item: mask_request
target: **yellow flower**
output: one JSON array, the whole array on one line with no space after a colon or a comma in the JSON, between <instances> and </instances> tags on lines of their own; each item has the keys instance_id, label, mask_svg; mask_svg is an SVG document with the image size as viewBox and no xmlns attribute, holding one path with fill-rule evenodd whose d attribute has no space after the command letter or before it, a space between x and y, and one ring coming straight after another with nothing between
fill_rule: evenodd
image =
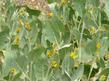
<instances>
[{"instance_id":1,"label":"yellow flower","mask_svg":"<svg viewBox=\"0 0 109 81\"><path fill-rule=\"evenodd\" d=\"M16 36L15 40L15 44L18 45L19 45L20 41L20 40L19 36Z\"/></svg>"},{"instance_id":2,"label":"yellow flower","mask_svg":"<svg viewBox=\"0 0 109 81\"><path fill-rule=\"evenodd\" d=\"M10 71L10 75L11 73L14 77L17 73L16 68L11 68Z\"/></svg>"},{"instance_id":3,"label":"yellow flower","mask_svg":"<svg viewBox=\"0 0 109 81\"><path fill-rule=\"evenodd\" d=\"M19 19L18 21L20 26L23 26L24 24L22 20L23 19Z\"/></svg>"},{"instance_id":4,"label":"yellow flower","mask_svg":"<svg viewBox=\"0 0 109 81\"><path fill-rule=\"evenodd\" d=\"M28 22L25 23L25 28L30 31L31 29L30 23Z\"/></svg>"},{"instance_id":5,"label":"yellow flower","mask_svg":"<svg viewBox=\"0 0 109 81\"><path fill-rule=\"evenodd\" d=\"M91 27L90 29L90 33L93 34L97 32L96 28L95 27Z\"/></svg>"},{"instance_id":6,"label":"yellow flower","mask_svg":"<svg viewBox=\"0 0 109 81\"><path fill-rule=\"evenodd\" d=\"M96 45L97 50L98 49L101 48L101 45L99 41Z\"/></svg>"},{"instance_id":7,"label":"yellow flower","mask_svg":"<svg viewBox=\"0 0 109 81\"><path fill-rule=\"evenodd\" d=\"M107 60L109 60L109 53L105 54L104 58Z\"/></svg>"},{"instance_id":8,"label":"yellow flower","mask_svg":"<svg viewBox=\"0 0 109 81\"><path fill-rule=\"evenodd\" d=\"M106 76L105 75L101 75L99 81L105 81L106 80Z\"/></svg>"},{"instance_id":9,"label":"yellow flower","mask_svg":"<svg viewBox=\"0 0 109 81\"><path fill-rule=\"evenodd\" d=\"M68 0L62 0L61 5L62 3L62 6L66 4L67 4Z\"/></svg>"},{"instance_id":10,"label":"yellow flower","mask_svg":"<svg viewBox=\"0 0 109 81\"><path fill-rule=\"evenodd\" d=\"M52 57L55 53L55 51L53 50L49 50L47 54L48 58Z\"/></svg>"},{"instance_id":11,"label":"yellow flower","mask_svg":"<svg viewBox=\"0 0 109 81\"><path fill-rule=\"evenodd\" d=\"M74 52L73 51L70 55L70 57L73 59L75 59L79 56Z\"/></svg>"},{"instance_id":12,"label":"yellow flower","mask_svg":"<svg viewBox=\"0 0 109 81\"><path fill-rule=\"evenodd\" d=\"M48 15L50 17L52 17L54 14L51 12L49 12Z\"/></svg>"},{"instance_id":13,"label":"yellow flower","mask_svg":"<svg viewBox=\"0 0 109 81\"><path fill-rule=\"evenodd\" d=\"M51 67L54 68L58 68L59 66L59 65L56 61L52 61L51 63Z\"/></svg>"},{"instance_id":14,"label":"yellow flower","mask_svg":"<svg viewBox=\"0 0 109 81\"><path fill-rule=\"evenodd\" d=\"M19 14L18 12L19 16L24 16L25 14L26 9L27 8L23 7L19 10Z\"/></svg>"},{"instance_id":15,"label":"yellow flower","mask_svg":"<svg viewBox=\"0 0 109 81\"><path fill-rule=\"evenodd\" d=\"M21 28L17 28L16 31L17 33L21 32Z\"/></svg>"}]
</instances>

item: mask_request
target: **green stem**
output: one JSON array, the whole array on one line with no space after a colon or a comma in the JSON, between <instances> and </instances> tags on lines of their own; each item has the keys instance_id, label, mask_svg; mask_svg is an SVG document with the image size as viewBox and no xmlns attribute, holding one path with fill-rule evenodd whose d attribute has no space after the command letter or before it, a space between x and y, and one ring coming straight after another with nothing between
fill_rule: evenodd
<instances>
[{"instance_id":1,"label":"green stem","mask_svg":"<svg viewBox=\"0 0 109 81\"><path fill-rule=\"evenodd\" d=\"M52 67L49 67L46 74L46 78L47 78L50 71L50 68Z\"/></svg>"},{"instance_id":2,"label":"green stem","mask_svg":"<svg viewBox=\"0 0 109 81\"><path fill-rule=\"evenodd\" d=\"M85 23L83 23L82 29L80 37L79 47L80 49L79 54L79 58L81 61L81 46L82 42L83 34L85 27Z\"/></svg>"},{"instance_id":3,"label":"green stem","mask_svg":"<svg viewBox=\"0 0 109 81\"><path fill-rule=\"evenodd\" d=\"M88 77L88 81L89 81L93 68L93 66L92 66L89 73Z\"/></svg>"}]
</instances>

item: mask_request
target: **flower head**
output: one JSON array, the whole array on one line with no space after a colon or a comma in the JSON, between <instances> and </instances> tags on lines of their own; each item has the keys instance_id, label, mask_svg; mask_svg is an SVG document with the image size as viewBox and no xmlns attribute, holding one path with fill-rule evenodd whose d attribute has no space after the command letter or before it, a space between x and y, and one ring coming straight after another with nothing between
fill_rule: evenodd
<instances>
[{"instance_id":1,"label":"flower head","mask_svg":"<svg viewBox=\"0 0 109 81\"><path fill-rule=\"evenodd\" d=\"M50 17L52 17L54 14L51 12L49 12L48 15Z\"/></svg>"},{"instance_id":2,"label":"flower head","mask_svg":"<svg viewBox=\"0 0 109 81\"><path fill-rule=\"evenodd\" d=\"M78 56L76 53L77 52L72 52L70 55L71 58L75 60Z\"/></svg>"},{"instance_id":3,"label":"flower head","mask_svg":"<svg viewBox=\"0 0 109 81\"><path fill-rule=\"evenodd\" d=\"M99 81L105 81L106 80L106 76L105 75L101 75Z\"/></svg>"},{"instance_id":4,"label":"flower head","mask_svg":"<svg viewBox=\"0 0 109 81\"><path fill-rule=\"evenodd\" d=\"M26 12L25 13L26 9L27 8L23 7L19 10L19 14L18 12L19 16L24 16Z\"/></svg>"},{"instance_id":5,"label":"flower head","mask_svg":"<svg viewBox=\"0 0 109 81\"><path fill-rule=\"evenodd\" d=\"M16 68L11 68L10 70L10 74L14 76L17 74Z\"/></svg>"},{"instance_id":6,"label":"flower head","mask_svg":"<svg viewBox=\"0 0 109 81\"><path fill-rule=\"evenodd\" d=\"M19 19L18 21L20 26L23 26L24 24L22 20L23 19Z\"/></svg>"},{"instance_id":7,"label":"flower head","mask_svg":"<svg viewBox=\"0 0 109 81\"><path fill-rule=\"evenodd\" d=\"M109 60L109 53L106 53L104 57L106 60Z\"/></svg>"},{"instance_id":8,"label":"flower head","mask_svg":"<svg viewBox=\"0 0 109 81\"><path fill-rule=\"evenodd\" d=\"M55 51L53 50L49 50L47 54L48 58L52 57L55 53Z\"/></svg>"},{"instance_id":9,"label":"flower head","mask_svg":"<svg viewBox=\"0 0 109 81\"><path fill-rule=\"evenodd\" d=\"M30 23L28 22L25 23L25 28L30 31L31 29Z\"/></svg>"},{"instance_id":10,"label":"flower head","mask_svg":"<svg viewBox=\"0 0 109 81\"><path fill-rule=\"evenodd\" d=\"M66 4L67 4L68 0L62 0L61 5L62 3L62 6Z\"/></svg>"},{"instance_id":11,"label":"flower head","mask_svg":"<svg viewBox=\"0 0 109 81\"><path fill-rule=\"evenodd\" d=\"M16 31L18 33L22 32L21 31L21 28L17 28Z\"/></svg>"},{"instance_id":12,"label":"flower head","mask_svg":"<svg viewBox=\"0 0 109 81\"><path fill-rule=\"evenodd\" d=\"M101 48L101 46L100 42L97 42L96 47L97 49Z\"/></svg>"},{"instance_id":13,"label":"flower head","mask_svg":"<svg viewBox=\"0 0 109 81\"><path fill-rule=\"evenodd\" d=\"M15 44L18 45L19 45L20 41L20 40L19 36L16 36L15 40Z\"/></svg>"},{"instance_id":14,"label":"flower head","mask_svg":"<svg viewBox=\"0 0 109 81\"><path fill-rule=\"evenodd\" d=\"M93 34L97 32L96 28L95 27L91 27L90 29L90 33Z\"/></svg>"},{"instance_id":15,"label":"flower head","mask_svg":"<svg viewBox=\"0 0 109 81\"><path fill-rule=\"evenodd\" d=\"M52 61L51 63L51 67L54 68L58 68L59 66L59 65L56 61Z\"/></svg>"}]
</instances>

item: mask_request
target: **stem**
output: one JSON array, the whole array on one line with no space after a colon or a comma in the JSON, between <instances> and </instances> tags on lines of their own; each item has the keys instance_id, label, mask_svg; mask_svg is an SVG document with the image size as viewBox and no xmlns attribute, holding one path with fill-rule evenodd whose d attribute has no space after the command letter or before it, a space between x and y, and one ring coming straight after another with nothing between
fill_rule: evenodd
<instances>
[{"instance_id":1,"label":"stem","mask_svg":"<svg viewBox=\"0 0 109 81\"><path fill-rule=\"evenodd\" d=\"M79 59L81 59L81 46L82 42L83 34L85 28L85 24L83 23L82 29L80 37L79 48L80 48L79 55Z\"/></svg>"},{"instance_id":2,"label":"stem","mask_svg":"<svg viewBox=\"0 0 109 81\"><path fill-rule=\"evenodd\" d=\"M92 66L89 73L88 77L88 81L89 81L93 68L93 66Z\"/></svg>"},{"instance_id":3,"label":"stem","mask_svg":"<svg viewBox=\"0 0 109 81\"><path fill-rule=\"evenodd\" d=\"M46 74L46 78L47 78L51 67L49 67Z\"/></svg>"},{"instance_id":4,"label":"stem","mask_svg":"<svg viewBox=\"0 0 109 81\"><path fill-rule=\"evenodd\" d=\"M32 70L33 62L31 61L29 65L29 76L31 79L32 81Z\"/></svg>"}]
</instances>

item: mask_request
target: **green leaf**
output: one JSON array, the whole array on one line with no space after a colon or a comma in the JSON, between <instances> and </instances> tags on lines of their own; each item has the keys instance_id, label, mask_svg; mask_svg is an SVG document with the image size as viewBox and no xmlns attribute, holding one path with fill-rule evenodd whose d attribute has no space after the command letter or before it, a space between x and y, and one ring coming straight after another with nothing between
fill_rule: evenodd
<instances>
[{"instance_id":1,"label":"green leaf","mask_svg":"<svg viewBox=\"0 0 109 81\"><path fill-rule=\"evenodd\" d=\"M43 48L37 48L33 50L29 53L28 53L27 57L28 55L29 60L34 62L35 61L39 60L41 57L42 53L46 52L45 51L45 49Z\"/></svg>"},{"instance_id":2,"label":"green leaf","mask_svg":"<svg viewBox=\"0 0 109 81\"><path fill-rule=\"evenodd\" d=\"M93 40L88 40L83 42L82 40L82 45L83 45L79 50L78 52L79 56L79 60L84 63L87 63L93 60L96 52L96 42ZM86 60L87 60L87 61L86 62Z\"/></svg>"},{"instance_id":3,"label":"green leaf","mask_svg":"<svg viewBox=\"0 0 109 81\"><path fill-rule=\"evenodd\" d=\"M83 16L85 12L85 4L86 0L75 0L74 3L74 7L77 11L80 17L84 17Z\"/></svg>"},{"instance_id":4,"label":"green leaf","mask_svg":"<svg viewBox=\"0 0 109 81\"><path fill-rule=\"evenodd\" d=\"M73 59L69 59L71 58L67 55L66 55L63 60L62 65L62 73L66 73L67 72L69 76L71 75L73 66L74 64L72 60Z\"/></svg>"},{"instance_id":5,"label":"green leaf","mask_svg":"<svg viewBox=\"0 0 109 81\"><path fill-rule=\"evenodd\" d=\"M16 51L14 51L9 48L8 49L4 51L5 60L3 66L3 75L5 76L9 73L10 69L15 68L17 68L15 61L16 55Z\"/></svg>"},{"instance_id":6,"label":"green leaf","mask_svg":"<svg viewBox=\"0 0 109 81\"><path fill-rule=\"evenodd\" d=\"M30 16L39 16L41 12L42 11L32 9L26 6L26 9Z\"/></svg>"},{"instance_id":7,"label":"green leaf","mask_svg":"<svg viewBox=\"0 0 109 81\"><path fill-rule=\"evenodd\" d=\"M29 61L25 55L18 55L16 59L16 63L20 70L25 72L27 70L27 66L29 63Z\"/></svg>"},{"instance_id":8,"label":"green leaf","mask_svg":"<svg viewBox=\"0 0 109 81\"><path fill-rule=\"evenodd\" d=\"M100 60L99 59L97 63L98 67L105 68L105 63L103 59L101 57Z\"/></svg>"},{"instance_id":9,"label":"green leaf","mask_svg":"<svg viewBox=\"0 0 109 81\"><path fill-rule=\"evenodd\" d=\"M72 77L71 81L73 81L77 80L83 76L84 70L84 65L81 64L77 69L77 70L74 71Z\"/></svg>"},{"instance_id":10,"label":"green leaf","mask_svg":"<svg viewBox=\"0 0 109 81\"><path fill-rule=\"evenodd\" d=\"M0 33L0 49L5 47L9 40L8 39L9 30L5 30L1 32Z\"/></svg>"},{"instance_id":11,"label":"green leaf","mask_svg":"<svg viewBox=\"0 0 109 81\"><path fill-rule=\"evenodd\" d=\"M108 17L108 21L109 19L109 0L104 0L105 4L105 6L104 10Z\"/></svg>"}]
</instances>

